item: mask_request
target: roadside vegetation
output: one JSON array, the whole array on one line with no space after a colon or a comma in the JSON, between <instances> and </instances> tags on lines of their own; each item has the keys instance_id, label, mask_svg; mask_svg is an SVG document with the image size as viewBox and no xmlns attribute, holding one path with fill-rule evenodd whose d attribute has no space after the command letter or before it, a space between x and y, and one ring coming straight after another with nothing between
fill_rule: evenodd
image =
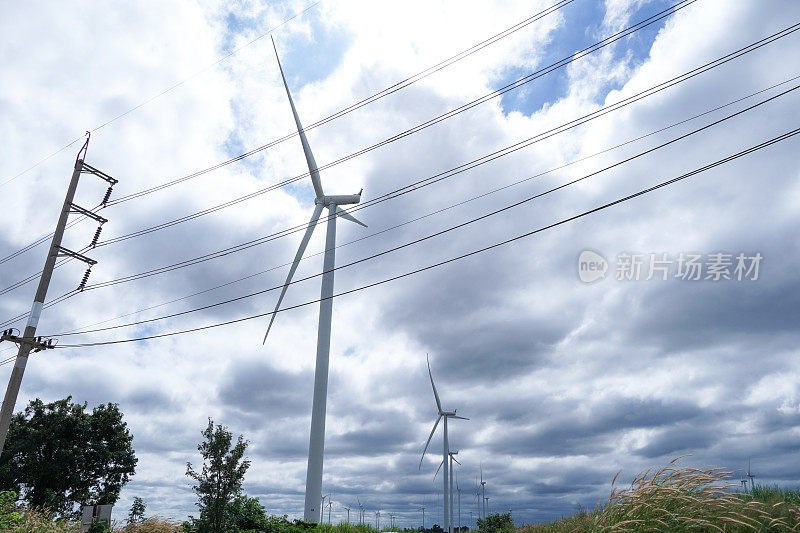
<instances>
[{"instance_id":1,"label":"roadside vegetation","mask_svg":"<svg viewBox=\"0 0 800 533\"><path fill-rule=\"evenodd\" d=\"M115 403L88 411L85 405L75 405L68 399L48 404L35 399L24 413L16 414L0 462L0 532L39 533L79 533L79 506L115 502L136 465L130 434ZM759 485L746 492L730 481L731 473L717 468L677 468L674 461L665 467L640 473L627 488L615 487L615 476L609 498L593 510L584 510L550 523L515 526L510 513L494 514L476 522L480 533L742 532L800 532L800 491ZM241 435L235 439L228 429L209 420L198 447L203 462L195 468L188 462L186 472L197 498L198 515L181 523L156 516L147 516L145 500L137 496L125 520L115 520L110 526L95 522L88 533L263 533L379 533L371 524L314 524L269 513L259 500L242 493L242 482L251 462L245 457L248 443ZM425 531L394 528L405 533L443 533L437 524ZM81 438L60 438L66 427ZM48 475L55 461L59 476ZM46 460L35 451L47 449ZM87 453L74 453L85 446Z\"/></svg>"}]
</instances>

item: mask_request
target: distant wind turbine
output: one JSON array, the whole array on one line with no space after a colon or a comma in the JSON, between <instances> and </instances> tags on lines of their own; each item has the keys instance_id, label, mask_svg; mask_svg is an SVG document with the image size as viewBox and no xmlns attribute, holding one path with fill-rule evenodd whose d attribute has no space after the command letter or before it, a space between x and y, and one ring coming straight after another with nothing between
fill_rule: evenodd
<instances>
[{"instance_id":1,"label":"distant wind turbine","mask_svg":"<svg viewBox=\"0 0 800 533\"><path fill-rule=\"evenodd\" d=\"M422 512L422 526L424 530L425 528L425 500L423 495L423 500L422 505L420 508L420 509Z\"/></svg>"},{"instance_id":2,"label":"distant wind turbine","mask_svg":"<svg viewBox=\"0 0 800 533\"><path fill-rule=\"evenodd\" d=\"M480 466L480 481L483 503L482 513L484 521L486 518L486 503L488 500L485 495L485 489L486 481L483 480L482 473L482 463Z\"/></svg>"},{"instance_id":3,"label":"distant wind turbine","mask_svg":"<svg viewBox=\"0 0 800 533\"><path fill-rule=\"evenodd\" d=\"M448 501L452 499L452 495L449 491L449 461L448 418L468 420L469 419L457 415L455 409L452 412L443 410L441 403L432 375L429 359L428 364L429 375L438 411L438 416L427 441L421 457L419 468L421 467L424 456L440 420L443 420L443 456L442 463L444 467L443 476L444 489L443 498L444 531L451 532L450 511Z\"/></svg>"},{"instance_id":4,"label":"distant wind turbine","mask_svg":"<svg viewBox=\"0 0 800 533\"><path fill-rule=\"evenodd\" d=\"M320 512L316 507L320 502L322 484L324 441L333 296L334 285L336 222L338 216L367 227L339 206L360 203L361 194L328 196L324 194L318 169L293 101L280 62L274 40L273 45L281 74L305 156L315 194L315 207L305 233L302 239L279 296L264 337L265 343L286 292L321 215L323 208L327 207L329 212L327 228L321 288L315 376L309 451L306 482L304 517L305 521L314 522L320 518Z\"/></svg>"},{"instance_id":5,"label":"distant wind turbine","mask_svg":"<svg viewBox=\"0 0 800 533\"><path fill-rule=\"evenodd\" d=\"M751 462L749 458L748 461L748 465L747 476L750 480L751 488L751 494L754 490L754 474L751 473Z\"/></svg>"},{"instance_id":6,"label":"distant wind turbine","mask_svg":"<svg viewBox=\"0 0 800 533\"><path fill-rule=\"evenodd\" d=\"M456 487L458 502L458 530L461 531L461 507L460 500L461 490L459 486L458 487L457 475L456 478Z\"/></svg>"},{"instance_id":7,"label":"distant wind turbine","mask_svg":"<svg viewBox=\"0 0 800 533\"><path fill-rule=\"evenodd\" d=\"M347 513L347 522L349 525L350 521L350 510L352 510L348 507L344 507Z\"/></svg>"}]
</instances>

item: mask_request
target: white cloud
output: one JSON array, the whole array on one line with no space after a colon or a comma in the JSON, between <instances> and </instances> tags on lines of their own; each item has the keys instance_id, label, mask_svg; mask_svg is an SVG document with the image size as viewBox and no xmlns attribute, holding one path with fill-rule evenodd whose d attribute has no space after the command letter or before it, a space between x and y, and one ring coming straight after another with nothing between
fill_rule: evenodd
<instances>
[{"instance_id":1,"label":"white cloud","mask_svg":"<svg viewBox=\"0 0 800 533\"><path fill-rule=\"evenodd\" d=\"M789 141L709 173L513 245L335 301L325 483L342 505L357 497L417 523L422 493L431 501L437 488L415 465L435 414L423 364L429 351L444 401L472 419L452 431L470 484L480 461L489 479L493 505L509 505L525 520L557 516L607 494L610 478L622 467L627 476L692 447L694 461L735 467L752 455L763 479L796 482L784 440L797 427L797 397L786 362L797 355L793 271L798 165ZM315 305L280 313L266 348L260 346L266 318L144 343L59 351L32 356L17 407L35 397L120 402L136 439L139 469L119 505L140 494L152 512L180 518L195 511L184 473L208 415L251 440L253 463L245 488L277 512L299 513L302 499L317 316ZM127 3L108 9L10 4L1 9L0 132L5 140L0 179L12 176L84 130L97 126L253 39L308 4ZM548 92L546 105L529 115L504 111L496 100L322 173L323 184L334 194L365 189L365 200L551 128L695 67L786 26L794 3L772 8L703 0L669 18L645 56L632 56L623 43L569 66L564 93ZM435 3L324 2L276 31L276 41L301 118L306 125L467 47L543 8L547 2ZM289 133L294 128L269 41L264 37L223 63L93 134L87 162L120 179L115 198L173 179ZM791 57L799 38L792 35L727 65L583 126L458 176L360 212L369 230L340 222L340 244L593 153L793 76ZM798 96L793 93L709 131L575 186L416 246L337 272L337 292L387 278L556 221L664 180L790 129ZM508 76L541 67L556 37L577 36L584 43L586 27L570 27L578 2L457 64L308 134L319 165L344 156L491 91ZM114 279L246 241L308 221L311 203L308 184L301 182L184 224L89 252L99 260L91 281ZM191 268L83 294L45 311L40 330L44 333L85 326L290 261L300 236L295 235ZM298 141L294 138L240 163L107 210L106 239L224 202L306 171ZM574 270L578 253L589 246L612 258L621 251L764 251L764 278L752 285L664 282L580 284ZM743 107L745 102L692 123L336 251L339 265L409 241L578 177ZM75 153L76 145L0 189L7 209L0 213L0 254L6 255L52 229ZM143 327L82 337L91 340L173 331L269 311L277 295L273 293ZM223 289L127 318L135 321L281 284L285 267ZM633 21L650 3L609 1L595 27L611 32ZM41 267L42 247L0 266L2 287ZM56 271L51 296L73 289L84 269L75 263ZM0 299L3 317L28 309L32 284ZM284 303L293 305L318 298L319 277L292 286ZM69 230L67 246L83 247L95 229L84 222ZM79 202L88 207L105 189L84 175ZM318 255L302 262L295 279L320 272ZM325 231L317 230L308 254L322 250ZM739 435L737 416L747 417L750 437Z\"/></svg>"}]
</instances>

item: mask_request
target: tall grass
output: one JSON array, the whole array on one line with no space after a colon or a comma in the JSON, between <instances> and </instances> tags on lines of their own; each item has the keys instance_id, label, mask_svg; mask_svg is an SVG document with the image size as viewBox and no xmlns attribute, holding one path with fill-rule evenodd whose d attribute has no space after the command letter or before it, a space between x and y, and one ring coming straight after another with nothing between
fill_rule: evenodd
<instances>
[{"instance_id":1,"label":"tall grass","mask_svg":"<svg viewBox=\"0 0 800 533\"><path fill-rule=\"evenodd\" d=\"M796 502L797 492L763 487L754 489L752 494L742 494L731 491L737 485L727 482L732 473L716 468L675 468L673 460L669 465L654 472L649 470L637 476L628 488L620 489L614 487L608 500L590 513L584 513L548 524L533 525L522 528L526 533L607 532L766 532L800 532L800 506Z\"/></svg>"},{"instance_id":2,"label":"tall grass","mask_svg":"<svg viewBox=\"0 0 800 533\"><path fill-rule=\"evenodd\" d=\"M20 524L13 529L14 532L23 533L77 533L81 530L78 522L60 519L55 519L48 513L35 509L21 511L21 519Z\"/></svg>"},{"instance_id":3,"label":"tall grass","mask_svg":"<svg viewBox=\"0 0 800 533\"><path fill-rule=\"evenodd\" d=\"M118 531L124 533L176 533L182 531L182 529L179 522L172 520L154 516L141 521L128 524L121 528L114 528L114 531Z\"/></svg>"}]
</instances>

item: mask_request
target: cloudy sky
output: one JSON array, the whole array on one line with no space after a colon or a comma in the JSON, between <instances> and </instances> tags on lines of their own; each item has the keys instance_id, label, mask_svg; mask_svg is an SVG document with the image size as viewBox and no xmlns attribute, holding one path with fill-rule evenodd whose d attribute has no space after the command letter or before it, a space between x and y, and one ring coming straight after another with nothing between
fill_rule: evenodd
<instances>
[{"instance_id":1,"label":"cloudy sky","mask_svg":"<svg viewBox=\"0 0 800 533\"><path fill-rule=\"evenodd\" d=\"M482 464L491 511L512 510L519 523L551 519L607 497L615 472L623 479L687 453L679 464L743 469L751 459L757 482L800 485L800 384L797 226L800 218L800 137L791 138L634 199L443 266L335 298L323 491L333 493L335 521L359 498L368 511L395 512L401 525L420 525L420 505L441 524L440 480L433 482L442 437L418 471L420 453L436 415L425 360L429 357L444 405L471 419L451 424L451 448L459 450L463 523L475 512L475 479ZM273 33L302 121L312 124L516 25L552 4L551 0L472 2L318 2L194 2L117 2L112 9L91 3L5 3L0 10L0 196L0 256L6 257L53 230L80 141L27 169L92 129L86 162L118 178L114 200L207 168L292 133L295 128L267 32ZM538 140L484 164L356 212L369 228L339 222L337 263L342 266L475 219L587 175L592 177L445 233L337 271L336 293L370 285L537 230L733 155L797 128L800 32L779 35L777 40L624 106L614 105L785 29L800 20L800 5L789 0L751 1L697 0L651 25L435 124L326 169L321 176L327 194L362 193L365 202L529 139ZM119 403L132 430L139 464L118 505L120 517L136 495L145 498L150 513L181 519L196 512L184 465L200 461L196 446L209 416L251 441L245 490L277 514L302 515L318 306L306 305L278 314L267 346L261 345L267 317L152 340L55 350L30 357L17 409L35 398ZM313 207L312 184L305 178L191 220L88 251L97 261L88 286L171 265L257 239L260 244L203 263L136 280L87 290L45 310L38 331L44 335L149 320L280 285L301 235L262 239L307 222ZM483 97L666 9L675 2L636 0L576 0L453 64L307 133L319 166L335 162ZM307 170L296 136L233 164L103 210L103 242L200 212L302 174ZM197 312L113 330L59 337L61 345L131 339L205 326L269 312L278 295L273 291ZM9 287L42 268L46 244L0 263L0 288ZM28 312L35 281L0 295L0 320ZM75 289L85 268L75 260L55 270L50 299ZM324 231L317 230L296 279L321 272ZM293 306L319 298L319 276L290 286L284 305ZM91 208L100 202L106 183L84 174L75 203ZM87 246L97 226L86 220L69 228L63 244L73 250ZM607 272L589 284L581 279L578 258L586 250ZM602 172L596 172L690 133L687 137ZM694 256L701 279L680 275ZM13 348L0 346L0 359L14 356ZM565 130L586 114L594 119ZM12 366L0 366L3 384Z\"/></svg>"}]
</instances>

